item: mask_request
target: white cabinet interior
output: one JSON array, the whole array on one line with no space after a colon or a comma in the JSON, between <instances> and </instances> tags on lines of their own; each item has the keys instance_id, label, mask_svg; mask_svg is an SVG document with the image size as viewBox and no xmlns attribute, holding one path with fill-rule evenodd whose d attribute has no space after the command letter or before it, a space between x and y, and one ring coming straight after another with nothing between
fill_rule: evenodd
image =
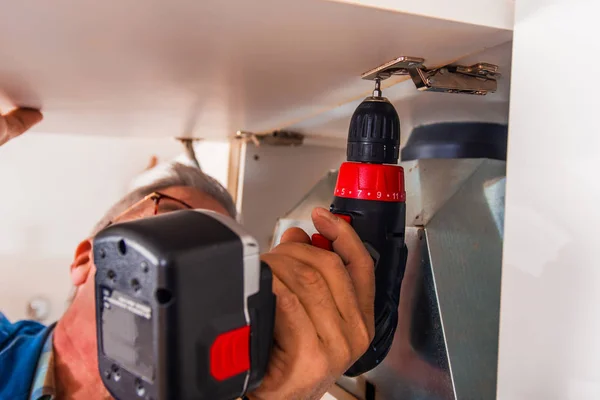
<instances>
[{"instance_id":1,"label":"white cabinet interior","mask_svg":"<svg viewBox=\"0 0 600 400\"><path fill-rule=\"evenodd\" d=\"M425 58L427 67L437 67L509 41L512 37L512 2L503 0L462 0L450 3L440 0L427 2L375 0L337 2L322 0L193 1L125 0L117 2L24 0L3 5L3 22L0 26L0 105L16 104L43 108L47 117L35 131L120 136L190 136L218 139L232 136L238 129L261 133L294 126L346 103L358 100L371 92L372 84L359 78L361 73L400 55ZM324 130L324 136L344 137L345 129ZM405 78L392 78L384 86L394 85ZM406 90L416 91L407 81Z\"/></svg>"}]
</instances>

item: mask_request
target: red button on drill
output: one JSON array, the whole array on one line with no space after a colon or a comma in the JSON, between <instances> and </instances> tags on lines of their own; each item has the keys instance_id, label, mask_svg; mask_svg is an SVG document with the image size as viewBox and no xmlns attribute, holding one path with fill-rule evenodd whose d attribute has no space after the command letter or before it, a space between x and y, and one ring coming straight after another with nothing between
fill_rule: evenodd
<instances>
[{"instance_id":1,"label":"red button on drill","mask_svg":"<svg viewBox=\"0 0 600 400\"><path fill-rule=\"evenodd\" d=\"M332 243L331 241L330 241L322 235L320 234L313 234L311 238L311 242L313 246L326 250L331 251L333 250Z\"/></svg>"},{"instance_id":2,"label":"red button on drill","mask_svg":"<svg viewBox=\"0 0 600 400\"><path fill-rule=\"evenodd\" d=\"M347 215L339 214L334 214L338 217L342 219L348 223L349 224L351 224L352 220L351 216Z\"/></svg>"},{"instance_id":3,"label":"red button on drill","mask_svg":"<svg viewBox=\"0 0 600 400\"><path fill-rule=\"evenodd\" d=\"M313 246L329 251L333 251L332 242L320 234L313 234L311 238L311 242ZM352 220L351 216L339 214L334 214L345 221L351 225Z\"/></svg>"},{"instance_id":4,"label":"red button on drill","mask_svg":"<svg viewBox=\"0 0 600 400\"><path fill-rule=\"evenodd\" d=\"M244 326L244 327L220 334L213 343L210 349L210 368L211 374L216 380L221 381L228 379L250 369L250 356L249 351L250 343L250 326Z\"/></svg>"}]
</instances>

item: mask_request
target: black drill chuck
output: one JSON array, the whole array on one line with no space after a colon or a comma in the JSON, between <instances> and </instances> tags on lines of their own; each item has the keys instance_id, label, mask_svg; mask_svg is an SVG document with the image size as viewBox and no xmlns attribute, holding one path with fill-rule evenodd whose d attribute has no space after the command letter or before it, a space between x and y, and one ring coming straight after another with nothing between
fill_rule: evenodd
<instances>
[{"instance_id":1,"label":"black drill chuck","mask_svg":"<svg viewBox=\"0 0 600 400\"><path fill-rule=\"evenodd\" d=\"M399 157L400 133L400 123L398 115L393 105L385 98L381 96L381 92L376 88L374 95L365 99L356 109L351 119L348 135L347 150L347 160L354 162L385 164L397 164Z\"/></svg>"}]
</instances>

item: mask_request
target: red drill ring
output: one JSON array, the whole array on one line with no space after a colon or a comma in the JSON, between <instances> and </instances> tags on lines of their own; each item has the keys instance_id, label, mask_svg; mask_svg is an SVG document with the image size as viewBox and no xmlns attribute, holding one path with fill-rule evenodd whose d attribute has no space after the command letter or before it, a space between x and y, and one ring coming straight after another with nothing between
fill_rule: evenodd
<instances>
[{"instance_id":1,"label":"red drill ring","mask_svg":"<svg viewBox=\"0 0 600 400\"><path fill-rule=\"evenodd\" d=\"M404 172L403 168L397 165L373 164L350 162L346 162L341 165L339 172L334 195L338 197L376 201L393 202L406 202L406 197L404 177Z\"/></svg>"}]
</instances>

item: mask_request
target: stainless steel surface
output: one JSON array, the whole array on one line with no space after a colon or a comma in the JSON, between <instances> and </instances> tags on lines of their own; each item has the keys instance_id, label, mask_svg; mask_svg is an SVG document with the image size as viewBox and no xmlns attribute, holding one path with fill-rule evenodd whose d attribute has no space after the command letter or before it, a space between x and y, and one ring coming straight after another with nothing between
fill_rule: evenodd
<instances>
[{"instance_id":1,"label":"stainless steel surface","mask_svg":"<svg viewBox=\"0 0 600 400\"><path fill-rule=\"evenodd\" d=\"M277 221L273 238L272 247L278 244L282 234L290 227L299 227L305 230L309 235L316 232L311 220L311 213L314 208L318 206L328 208L331 202L338 174L338 171L330 171L310 189L307 194Z\"/></svg>"},{"instance_id":2,"label":"stainless steel surface","mask_svg":"<svg viewBox=\"0 0 600 400\"><path fill-rule=\"evenodd\" d=\"M497 196L491 203L486 196L486 186L505 175L505 163L500 161L484 160L476 170L434 216L425 228L431 263L452 376L457 399L495 399L496 386L499 322L502 249L502 238L496 226L494 215L503 215L503 193L496 191Z\"/></svg>"},{"instance_id":3,"label":"stainless steel surface","mask_svg":"<svg viewBox=\"0 0 600 400\"><path fill-rule=\"evenodd\" d=\"M484 161L480 159L465 159L461 160L445 159L428 159L426 160L418 160L400 163L404 167L407 198L407 225L424 226L428 224L435 214L461 187Z\"/></svg>"},{"instance_id":4,"label":"stainless steel surface","mask_svg":"<svg viewBox=\"0 0 600 400\"><path fill-rule=\"evenodd\" d=\"M410 253L401 290L398 327L390 353L379 367L356 379L342 378L338 384L359 398L365 400L365 385L367 381L376 386L376 400L398 399L405 400L485 400L495 398L496 383L503 225L504 210L505 162L486 160L424 160L402 163L405 170L407 198L407 221L406 242ZM311 229L310 212L314 206L329 206L338 173L329 172L279 223L275 238L289 226L301 226Z\"/></svg>"},{"instance_id":5,"label":"stainless steel surface","mask_svg":"<svg viewBox=\"0 0 600 400\"><path fill-rule=\"evenodd\" d=\"M497 228L499 234L502 239L504 238L504 209L505 201L506 181L506 177L502 177L486 182L484 190L485 197Z\"/></svg>"},{"instance_id":6,"label":"stainless steel surface","mask_svg":"<svg viewBox=\"0 0 600 400\"><path fill-rule=\"evenodd\" d=\"M454 399L454 392L448 362L436 294L436 283L433 277L426 237L422 228L408 227L406 233L406 241L409 252L405 274L402 285L399 308L399 319L393 345L386 359L380 366L366 374L364 378L376 386L376 399L439 400L447 400Z\"/></svg>"},{"instance_id":7,"label":"stainless steel surface","mask_svg":"<svg viewBox=\"0 0 600 400\"><path fill-rule=\"evenodd\" d=\"M346 158L346 148L338 148L306 145L298 146L270 146L262 145L258 147L248 141L240 169L243 185L239 207L243 224L258 241L261 250L267 250L273 242L273 228L281 216L287 214L302 197L333 168L337 168ZM330 198L325 202L325 207L329 206ZM310 221L310 213L306 220Z\"/></svg>"}]
</instances>

